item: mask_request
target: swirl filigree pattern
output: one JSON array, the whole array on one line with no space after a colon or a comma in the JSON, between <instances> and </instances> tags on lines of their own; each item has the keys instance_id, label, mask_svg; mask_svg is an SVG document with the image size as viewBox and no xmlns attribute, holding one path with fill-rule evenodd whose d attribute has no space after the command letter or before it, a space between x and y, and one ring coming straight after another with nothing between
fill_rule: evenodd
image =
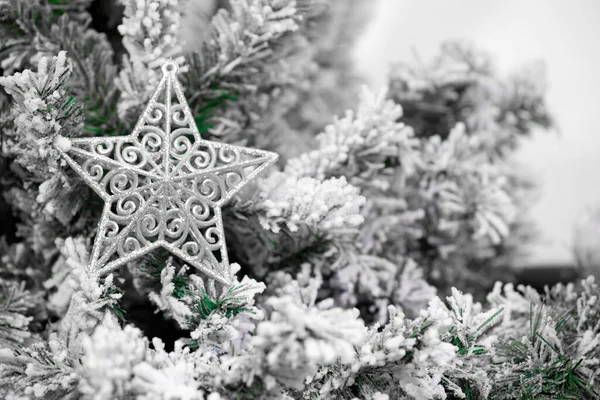
<instances>
[{"instance_id":1,"label":"swirl filigree pattern","mask_svg":"<svg viewBox=\"0 0 600 400\"><path fill-rule=\"evenodd\" d=\"M125 263L162 246L189 264L221 283L228 284L231 280L221 217L221 207L250 180L278 158L276 154L265 151L206 141L201 138L176 76L177 65L171 61L162 66L163 77L132 133L126 136L72 139L67 148L57 147L67 162L106 203L94 244L90 268L106 275Z\"/></svg>"}]
</instances>

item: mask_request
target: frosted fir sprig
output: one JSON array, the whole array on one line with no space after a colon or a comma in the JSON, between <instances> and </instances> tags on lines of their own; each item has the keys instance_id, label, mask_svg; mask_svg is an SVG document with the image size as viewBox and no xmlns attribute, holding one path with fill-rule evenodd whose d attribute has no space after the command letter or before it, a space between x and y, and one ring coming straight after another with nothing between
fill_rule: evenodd
<instances>
[{"instance_id":1,"label":"frosted fir sprig","mask_svg":"<svg viewBox=\"0 0 600 400\"><path fill-rule=\"evenodd\" d=\"M220 295L210 295L211 291L206 288L201 279L195 278L193 284L194 290L196 294L193 298L192 308L193 312L191 320L195 328L189 335L193 341L191 345L201 347L205 353L219 354L243 351L248 348L256 323L264 318L264 314L261 308L255 306L255 297L265 290L265 284L245 276L241 280L235 279L231 286L222 288ZM231 265L232 277L241 269L239 265L235 263Z\"/></svg>"},{"instance_id":2,"label":"frosted fir sprig","mask_svg":"<svg viewBox=\"0 0 600 400\"><path fill-rule=\"evenodd\" d=\"M203 362L206 356L199 351L194 353L180 341L176 342L173 351L169 352L165 351L165 344L159 339L155 337L152 341L152 348L148 349L144 360L133 367L134 375L130 385L137 394L137 399L144 400L159 400L175 398L186 400L220 400L218 393L204 396L205 392L201 387L203 383L215 384L211 379L211 374L217 374L218 364L211 364Z\"/></svg>"},{"instance_id":3,"label":"frosted fir sprig","mask_svg":"<svg viewBox=\"0 0 600 400\"><path fill-rule=\"evenodd\" d=\"M202 374L209 372L209 367L218 368L218 364L205 364L207 356L200 351L193 352L179 340L175 342L174 350L170 352L165 351L165 344L158 338L152 339L151 344L139 329L130 324L121 328L113 317L108 316L83 342L84 351L77 373L82 377L78 388L84 399L105 400L130 396L137 399L156 400L175 398L190 400L205 400L204 391L200 389L201 384L211 380L210 375L201 378ZM106 355L120 355L112 357Z\"/></svg>"},{"instance_id":4,"label":"frosted fir sprig","mask_svg":"<svg viewBox=\"0 0 600 400\"><path fill-rule=\"evenodd\" d=\"M31 212L32 218L24 220L27 222L21 228L18 235L23 237L25 246L28 252L21 262L27 261L30 265L49 265L53 259L58 253L54 243L57 232L64 232L62 224L40 211L40 204L36 201L34 196L37 191L35 187L31 187L27 190L22 191L13 187L8 193L9 204L14 206L16 201L20 201L17 208L20 215L24 215L27 212ZM37 271L31 276L36 278L38 282L46 278L49 271Z\"/></svg>"},{"instance_id":5,"label":"frosted fir sprig","mask_svg":"<svg viewBox=\"0 0 600 400\"><path fill-rule=\"evenodd\" d=\"M294 176L310 176L322 179L334 176L345 176L352 184L362 188L367 200L361 214L368 223L362 225L358 238L362 249L376 257L395 259L409 255L432 269L432 254L419 254L425 240L435 250L439 259L446 259L454 252L460 251L458 243L473 238L482 249L503 243L516 216L515 200L509 196L507 178L499 167L493 165L483 152L479 138L467 135L463 124L458 124L447 137L416 138L411 128L398 121L402 114L402 107L385 98L385 92L377 95L365 90L356 116L351 113L329 126L318 136L319 148L290 160L283 171ZM355 261L361 257L349 257Z\"/></svg>"},{"instance_id":6,"label":"frosted fir sprig","mask_svg":"<svg viewBox=\"0 0 600 400\"><path fill-rule=\"evenodd\" d=\"M274 173L260 182L261 190L257 207L260 222L263 227L277 233L284 224L292 232L297 231L301 225L310 227L317 231L324 232L347 228L354 228L364 221L360 213L360 208L366 201L357 188L347 183L346 178L332 178L322 181L308 177L297 178L283 173Z\"/></svg>"},{"instance_id":7,"label":"frosted fir sprig","mask_svg":"<svg viewBox=\"0 0 600 400\"><path fill-rule=\"evenodd\" d=\"M450 133L447 139L443 140L438 136L434 136L423 143L423 166L419 173L420 178L419 189L423 200L432 204L438 210L436 228L441 231L454 232L466 229L473 238L487 238L492 244L499 244L508 236L510 225L516 216L516 207L514 201L507 193L507 178L500 169L492 164L480 151L478 138L466 134L464 125L458 124Z\"/></svg>"},{"instance_id":8,"label":"frosted fir sprig","mask_svg":"<svg viewBox=\"0 0 600 400\"><path fill-rule=\"evenodd\" d=\"M17 282L0 279L0 347L6 347L15 348L24 344L32 335L29 329L29 325L33 318L29 313L34 309L39 301L36 297L41 297L38 295L34 295L25 289L25 282Z\"/></svg>"},{"instance_id":9,"label":"frosted fir sprig","mask_svg":"<svg viewBox=\"0 0 600 400\"><path fill-rule=\"evenodd\" d=\"M36 262L36 257L27 244L21 242L15 243L10 243L4 238L0 238L0 275L7 280L16 281L35 282L36 284L44 279L47 275L47 271L40 271L36 269L27 268Z\"/></svg>"},{"instance_id":10,"label":"frosted fir sprig","mask_svg":"<svg viewBox=\"0 0 600 400\"><path fill-rule=\"evenodd\" d=\"M511 127L515 131L524 135L530 134L537 127L551 128L555 123L546 102L546 93L548 89L548 81L546 65L543 62L538 60L525 65L508 76L505 86L504 96L501 97L501 104L499 108L506 114L501 117L501 122Z\"/></svg>"},{"instance_id":11,"label":"frosted fir sprig","mask_svg":"<svg viewBox=\"0 0 600 400\"><path fill-rule=\"evenodd\" d=\"M493 372L488 369L488 362L496 355L495 346L500 342L494 333L500 321L501 309L484 309L469 296L455 289L445 305L437 296L432 299L427 309L414 319L407 318L400 310L393 306L388 307L389 321L382 326L375 324L362 344L357 347L357 358L350 366L330 365L317 373L309 382L303 394L327 398L339 398L350 399L358 393L366 398L374 392L381 391L392 398L420 399L425 398L444 398L451 393L458 398L466 398L465 391L488 398L493 385Z\"/></svg>"},{"instance_id":12,"label":"frosted fir sprig","mask_svg":"<svg viewBox=\"0 0 600 400\"><path fill-rule=\"evenodd\" d=\"M334 365L324 368L311 379L304 392L305 395L328 399L338 398L351 399L358 393L368 399L374 392L381 392L392 398L409 399L445 397L445 390L442 381L442 374L456 365L456 350L452 344L441 341L434 325L429 321L422 319L411 321L405 318L402 312L391 305L388 310L389 322L381 328L377 325L371 328L363 343L356 347L357 356L349 366Z\"/></svg>"},{"instance_id":13,"label":"frosted fir sprig","mask_svg":"<svg viewBox=\"0 0 600 400\"><path fill-rule=\"evenodd\" d=\"M58 54L62 49L68 49L68 57L74 61L72 75L68 85L73 95L79 99L85 110L85 119L84 132L96 134L112 134L119 126L115 110L118 93L114 84L117 68L113 61L113 50L105 35L90 28L91 16L83 10L90 0L70 1L66 4L51 4L46 1L13 0L9 2L9 19L5 25L8 29L6 36L7 40L0 44L0 61L6 75L35 66L42 57Z\"/></svg>"},{"instance_id":14,"label":"frosted fir sprig","mask_svg":"<svg viewBox=\"0 0 600 400\"><path fill-rule=\"evenodd\" d=\"M14 124L13 129L6 129L2 147L3 156L14 158L16 163L28 172L19 178L27 182L36 183L19 192L21 196L26 196L35 201L31 213L36 214L44 213L53 216L65 225L69 224L82 205L81 199L73 194L75 183L71 182L63 170L64 163L55 147L56 143L62 141L64 137L81 135L83 123L83 106L69 92L67 84L73 69L71 61L66 57L66 52L62 51L53 58L43 57L39 61L37 71L26 70L8 77L0 77L0 83L13 98L12 120ZM30 202L17 201L15 205L19 207Z\"/></svg>"},{"instance_id":15,"label":"frosted fir sprig","mask_svg":"<svg viewBox=\"0 0 600 400\"><path fill-rule=\"evenodd\" d=\"M464 123L458 123L449 131L447 137L443 138L439 135L432 136L423 141L422 157L424 161L423 165L423 169L431 174L437 174L442 172L451 176L459 176L465 172L469 172L479 165L489 163L487 157L479 151L480 139L476 136L468 136Z\"/></svg>"},{"instance_id":16,"label":"frosted fir sprig","mask_svg":"<svg viewBox=\"0 0 600 400\"><path fill-rule=\"evenodd\" d=\"M4 144L5 155L13 156L18 163L42 180L47 179L61 170L59 154L53 147L55 140L61 136L74 136L79 135L83 121L82 108L66 90L66 83L72 71L72 67L66 56L66 52L62 51L56 56L51 58L42 57L38 63L36 72L26 70L8 77L0 77L0 83L14 99L14 105L13 109L15 128Z\"/></svg>"},{"instance_id":17,"label":"frosted fir sprig","mask_svg":"<svg viewBox=\"0 0 600 400\"><path fill-rule=\"evenodd\" d=\"M573 333L575 337L581 337L588 329L596 330L600 325L600 304L598 300L600 296L600 289L593 275L581 280L577 287L574 283L564 284L558 284L552 287L546 287L544 293L540 293L530 286L506 284L497 283L494 288L487 296L488 302L493 306L506 308L508 313L503 320L508 326L517 325L519 320L530 316L533 308L540 307L544 305L554 313L556 318L560 318L561 329Z\"/></svg>"},{"instance_id":18,"label":"frosted fir sprig","mask_svg":"<svg viewBox=\"0 0 600 400\"><path fill-rule=\"evenodd\" d=\"M502 308L496 308L492 307L484 311L482 305L474 301L471 295L463 293L452 287L452 295L446 298L446 305L436 296L430 303L428 309L421 311L420 317L428 321L438 330L440 340L453 345L460 361L455 367L444 372L443 381L449 392L453 392L458 398L465 398L466 393L477 393L484 398L488 396L492 388L491 375L487 368L487 362L495 357L499 337L490 330L501 321Z\"/></svg>"},{"instance_id":19,"label":"frosted fir sprig","mask_svg":"<svg viewBox=\"0 0 600 400\"><path fill-rule=\"evenodd\" d=\"M285 173L300 177L311 177L321 180L332 177L345 176L350 183L360 186L387 188L389 184L383 175L390 170L390 166L402 162L402 168L408 173L412 172L419 161L416 151L419 142L413 135L413 130L397 120L402 116L402 108L386 98L386 91L375 94L364 87L356 115L350 111L341 119L336 119L333 124L327 126L324 132L317 136L319 148L289 161L285 169Z\"/></svg>"},{"instance_id":20,"label":"frosted fir sprig","mask_svg":"<svg viewBox=\"0 0 600 400\"><path fill-rule=\"evenodd\" d=\"M24 347L14 350L4 349L0 350L0 395L7 399L33 399L40 398L52 400L57 400L61 399L70 400L80 399L80 395L77 389L79 378L75 368L76 362L76 356L69 352L65 344L53 333L47 341L34 344L29 347Z\"/></svg>"},{"instance_id":21,"label":"frosted fir sprig","mask_svg":"<svg viewBox=\"0 0 600 400\"><path fill-rule=\"evenodd\" d=\"M0 64L6 75L12 74L34 64L40 56L39 49L32 46L32 41L37 35L36 30L47 32L50 28L52 24L52 13L50 9L42 6L39 1L31 1L15 0L13 1L5 1L1 3L2 18L0 28L4 40L0 45L0 50L2 57Z\"/></svg>"},{"instance_id":22,"label":"frosted fir sprig","mask_svg":"<svg viewBox=\"0 0 600 400\"><path fill-rule=\"evenodd\" d=\"M461 121L465 123L470 134L481 138L484 151L492 157L504 156L518 145L518 137L531 134L535 127L550 128L554 123L548 111L545 100L546 83L545 70L540 62L535 62L506 77L500 76L490 54L475 47L473 43L466 41L449 41L442 44L438 55L428 62L398 63L392 67L390 77L390 96L408 111L404 122L414 126L417 136L425 137L449 131L456 122Z\"/></svg>"},{"instance_id":23,"label":"frosted fir sprig","mask_svg":"<svg viewBox=\"0 0 600 400\"><path fill-rule=\"evenodd\" d=\"M430 304L430 308L438 308L430 316L427 310L423 312L432 320L434 320L442 333L450 335L459 347L459 351L464 354L474 351L469 344L476 340L495 324L499 321L498 317L503 312L503 308L491 308L484 312L481 303L475 302L471 294L465 294L453 288L451 292L451 296L447 297L447 301L448 305L447 310L450 320L444 316L443 310L445 306L436 302L435 297ZM489 336L485 345L489 348L495 338L491 336ZM447 332L443 331L447 327ZM445 326L449 322L451 323Z\"/></svg>"},{"instance_id":24,"label":"frosted fir sprig","mask_svg":"<svg viewBox=\"0 0 600 400\"><path fill-rule=\"evenodd\" d=\"M160 268L160 277L161 288L159 292L153 291L149 293L149 299L162 311L169 317L174 319L182 329L189 330L193 347L204 346L213 346L220 348L219 352L232 346L241 346L247 332L253 329L254 325L251 321L263 319L263 313L254 304L254 297L265 290L265 285L245 276L240 281L236 278L230 286L217 288L213 281L205 282L200 276L193 274L187 274L187 265L177 269L173 263L172 259L168 259L165 266ZM240 269L238 264L234 263L230 265L233 277Z\"/></svg>"},{"instance_id":25,"label":"frosted fir sprig","mask_svg":"<svg viewBox=\"0 0 600 400\"><path fill-rule=\"evenodd\" d=\"M172 59L179 64L180 71L184 73L187 69L182 52L182 45L179 41L178 34L183 7L183 3L178 0L126 0L123 21L118 30L123 36L123 44L129 55L124 59L124 66L116 80L117 87L121 90L121 95L117 109L120 118L125 121L134 120L148 100L161 77L160 67L167 59Z\"/></svg>"},{"instance_id":26,"label":"frosted fir sprig","mask_svg":"<svg viewBox=\"0 0 600 400\"><path fill-rule=\"evenodd\" d=\"M439 286L466 285L491 286L497 277L485 278L481 271L508 264L516 257L523 242L532 236L531 226L516 216L524 213L532 183L524 179L522 169L510 171L507 167L510 163L506 155L517 147L522 136L530 134L535 127L549 128L553 125L544 101L545 86L543 72L538 67L528 68L526 72L506 77L498 75L490 55L465 42L447 42L442 45L438 56L429 62L402 63L393 67L390 77L390 98L403 107L404 113L400 121L412 127L421 141L421 158L424 169L411 181L397 186L412 207L425 203L433 207L422 207L425 212L422 226L423 236L416 242L407 241L408 247L419 250L410 253L428 272ZM412 196L413 188L418 193L416 198ZM464 132L458 136L456 127ZM476 268L464 266L477 264ZM443 276L438 279L432 275Z\"/></svg>"},{"instance_id":27,"label":"frosted fir sprig","mask_svg":"<svg viewBox=\"0 0 600 400\"><path fill-rule=\"evenodd\" d=\"M74 273L73 262L86 263L88 252L88 242L79 236L78 238L56 239L55 246L59 249L60 255L52 266L51 275L44 283L44 288L51 291L48 300L47 308L56 315L61 317L65 315L74 291L73 283Z\"/></svg>"},{"instance_id":28,"label":"frosted fir sprig","mask_svg":"<svg viewBox=\"0 0 600 400\"><path fill-rule=\"evenodd\" d=\"M206 39L201 41L203 45L202 49L191 58L189 82L194 82L193 86L200 90L218 87L232 87L236 84L250 87L258 84L248 72L260 70L260 66L265 64L274 51L271 45L275 43L285 34L297 30L300 16L296 7L296 2L292 0L233 0L231 4L231 10L220 9L212 19ZM196 99L192 96L191 103ZM202 91L196 94L201 95Z\"/></svg>"},{"instance_id":29,"label":"frosted fir sprig","mask_svg":"<svg viewBox=\"0 0 600 400\"><path fill-rule=\"evenodd\" d=\"M189 331L189 337L183 341L191 348L201 353L215 357L234 351L241 351L249 346L250 334L254 329L256 322L264 317L263 311L254 305L254 297L265 290L265 285L245 276L240 282L236 277L230 286L217 288L213 281L205 282L199 275L187 274L187 266L177 269L170 258L164 267L160 268L159 276L161 285L160 291L152 291L148 294L149 298L166 316L175 320L180 328ZM232 277L240 270L239 264L230 264Z\"/></svg>"},{"instance_id":30,"label":"frosted fir sprig","mask_svg":"<svg viewBox=\"0 0 600 400\"><path fill-rule=\"evenodd\" d=\"M443 380L447 390L460 398L466 398L467 393L476 393L486 399L492 389L491 374L485 368L489 360L495 357L498 338L493 332L493 328L500 323L504 309L491 307L485 310L481 304L474 301L472 295L463 293L455 288L451 288L451 296L446 297L446 304L442 303L439 298L433 298L427 309L422 311L420 316L434 325L439 333L440 340L447 343L451 343L455 348L460 362L453 368L445 371Z\"/></svg>"},{"instance_id":31,"label":"frosted fir sprig","mask_svg":"<svg viewBox=\"0 0 600 400\"><path fill-rule=\"evenodd\" d=\"M517 216L517 207L514 200L508 193L507 177L496 172L490 172L490 168L484 167L465 180L463 190L466 215L472 216L471 227L474 232L473 239L488 238L492 244L500 244L508 238L512 224Z\"/></svg>"},{"instance_id":32,"label":"frosted fir sprig","mask_svg":"<svg viewBox=\"0 0 600 400\"><path fill-rule=\"evenodd\" d=\"M592 331L588 331L577 339L579 345L567 347L568 337L565 333L565 323L557 318L554 310L550 311L540 306L531 308L530 314L525 321L526 332L520 336L504 338L498 347L497 354L500 360L504 361L504 365L496 369L493 379L497 383L493 389L495 397L502 399L514 398L514 396L535 398L546 394L551 397L562 398L574 397L575 398L590 399L598 397L600 393L594 383L599 374L598 368L599 360L596 352L592 350L597 343L597 339Z\"/></svg>"},{"instance_id":33,"label":"frosted fir sprig","mask_svg":"<svg viewBox=\"0 0 600 400\"><path fill-rule=\"evenodd\" d=\"M121 292L113 283L114 277L111 273L101 281L97 273L88 269L89 255L86 249L71 238L66 238L63 252L66 257L65 263L71 270L67 281L72 291L64 290L63 295L70 298L67 310L58 327L59 337L69 345L72 352L77 353L80 349L83 334L91 332L105 318L105 314L111 313L122 319L123 313L119 306L119 301L122 296Z\"/></svg>"},{"instance_id":34,"label":"frosted fir sprig","mask_svg":"<svg viewBox=\"0 0 600 400\"><path fill-rule=\"evenodd\" d=\"M150 292L147 297L157 306L158 310L165 312L166 316L174 319L182 329L191 329L190 322L193 312L187 300L188 294L188 277L185 275L187 268L181 267L178 272L170 259L160 271L160 279L161 287L160 292Z\"/></svg>"},{"instance_id":35,"label":"frosted fir sprig","mask_svg":"<svg viewBox=\"0 0 600 400\"><path fill-rule=\"evenodd\" d=\"M492 290L487 296L487 300L489 304L498 307L502 307L504 310L502 317L505 324L512 320L516 320L529 312L532 304L541 304L541 297L539 293L531 288L520 285L516 288L512 283L503 284L502 282L496 282Z\"/></svg>"},{"instance_id":36,"label":"frosted fir sprig","mask_svg":"<svg viewBox=\"0 0 600 400\"><path fill-rule=\"evenodd\" d=\"M377 193L369 196L368 201L363 209L363 213L366 217L359 233L358 238L365 252L384 255L390 248L389 244L392 242L409 242L417 240L425 235L425 230L426 226L423 220L426 215L425 210L416 206L411 206L405 198L393 196L387 193Z\"/></svg>"},{"instance_id":37,"label":"frosted fir sprig","mask_svg":"<svg viewBox=\"0 0 600 400\"><path fill-rule=\"evenodd\" d=\"M289 273L281 271L276 271L269 275L269 281L267 286L268 292L278 297L289 296L297 299L300 303L310 307L314 306L317 302L318 292L323 282L323 278L318 268L314 268L310 263L303 263L300 267L299 271L294 277Z\"/></svg>"},{"instance_id":38,"label":"frosted fir sprig","mask_svg":"<svg viewBox=\"0 0 600 400\"><path fill-rule=\"evenodd\" d=\"M310 52L305 46L299 27L304 14L312 10L313 6L298 7L295 0L236 0L229 2L230 7L217 9L204 35L188 46L194 50L185 57L191 69L184 77L185 85L191 93L188 99L193 113L209 134L229 143L246 143L258 140L263 148L280 133L271 132L275 124L285 129L279 119L289 106L287 102L295 93L288 94L287 90L273 90L274 87L287 88L301 84L310 67ZM187 6L193 9L194 5Z\"/></svg>"},{"instance_id":39,"label":"frosted fir sprig","mask_svg":"<svg viewBox=\"0 0 600 400\"><path fill-rule=\"evenodd\" d=\"M127 325L123 328L120 327L117 320L108 313L104 320L94 330L90 336L85 336L82 342L83 355L77 371L82 378L79 387L80 391L85 399L106 400L123 397L132 394L132 380L134 376L134 368L144 360L148 351L148 341L140 330L131 325Z\"/></svg>"},{"instance_id":40,"label":"frosted fir sprig","mask_svg":"<svg viewBox=\"0 0 600 400\"><path fill-rule=\"evenodd\" d=\"M433 299L437 292L436 288L429 283L425 278L423 269L416 264L413 260L409 259L404 264L398 278L393 281L390 303L402 308L405 314L411 317L418 315L419 311L425 308L427 304Z\"/></svg>"},{"instance_id":41,"label":"frosted fir sprig","mask_svg":"<svg viewBox=\"0 0 600 400\"><path fill-rule=\"evenodd\" d=\"M305 307L291 297L286 296L278 298L272 297L265 303L274 310L269 320L259 323L252 341L252 347L247 354L232 358L227 363L232 371L226 381L233 386L242 384L250 388L261 387L265 393L277 393L283 388L301 389L305 379L315 373L319 365L325 365L336 361L345 364L350 363L354 357L353 346L362 342L365 332L363 322L359 319L357 310L345 310L333 307L331 302L324 302L314 307Z\"/></svg>"},{"instance_id":42,"label":"frosted fir sprig","mask_svg":"<svg viewBox=\"0 0 600 400\"><path fill-rule=\"evenodd\" d=\"M357 306L359 302L359 298L366 297L367 301L372 300L385 298L384 293L391 282L396 268L396 265L385 259L368 255L358 255L351 258L344 263L339 263L339 266L328 283L332 291L331 296L343 306Z\"/></svg>"},{"instance_id":43,"label":"frosted fir sprig","mask_svg":"<svg viewBox=\"0 0 600 400\"><path fill-rule=\"evenodd\" d=\"M160 50L159 46L175 45L179 16L177 11L180 5L177 0L168 0L164 1L156 0L133 0L124 2L125 6L123 22L118 28L119 32L123 35L130 44L135 44L141 47L149 54Z\"/></svg>"},{"instance_id":44,"label":"frosted fir sprig","mask_svg":"<svg viewBox=\"0 0 600 400\"><path fill-rule=\"evenodd\" d=\"M495 346L494 353L500 364L486 368L488 374L494 383L490 395L502 399L514 398L515 395L534 398L543 394L556 397L594 398L598 396L594 383L598 378L600 361L597 344L600 315L597 300L600 293L593 276L581 281L581 286L559 284L545 289L545 293L541 294L530 287L497 284L493 291L488 295L488 301L493 306L505 308L508 313L494 329L494 333L498 336Z\"/></svg>"}]
</instances>

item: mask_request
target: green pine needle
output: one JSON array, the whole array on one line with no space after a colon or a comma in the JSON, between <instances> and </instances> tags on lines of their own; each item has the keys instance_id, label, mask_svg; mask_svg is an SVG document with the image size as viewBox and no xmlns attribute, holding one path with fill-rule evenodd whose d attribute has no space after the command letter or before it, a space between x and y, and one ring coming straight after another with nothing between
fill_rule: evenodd
<instances>
[{"instance_id":1,"label":"green pine needle","mask_svg":"<svg viewBox=\"0 0 600 400\"><path fill-rule=\"evenodd\" d=\"M230 296L235 292L244 286L242 284L237 286L233 286L228 289L227 293L217 300L213 300L209 295L203 292L201 297L195 306L196 311L200 319L205 320L209 318L215 311L222 311L224 315L228 318L235 316L243 312L251 312L245 305L243 299Z\"/></svg>"},{"instance_id":2,"label":"green pine needle","mask_svg":"<svg viewBox=\"0 0 600 400\"><path fill-rule=\"evenodd\" d=\"M179 274L175 274L173 277L174 290L173 291L172 296L178 299L180 299L190 293L189 288L189 280L186 275ZM144 271L158 282L160 281L161 276L162 272L166 265L162 262L155 258L151 258L150 260L141 267Z\"/></svg>"},{"instance_id":3,"label":"green pine needle","mask_svg":"<svg viewBox=\"0 0 600 400\"><path fill-rule=\"evenodd\" d=\"M110 308L109 306L109 310L117 316L120 321L125 322L126 322L126 320L125 315L126 311L119 307L118 301L116 300L112 300ZM107 298L113 294L121 294L121 290L115 287L110 287L104 292L103 297Z\"/></svg>"}]
</instances>

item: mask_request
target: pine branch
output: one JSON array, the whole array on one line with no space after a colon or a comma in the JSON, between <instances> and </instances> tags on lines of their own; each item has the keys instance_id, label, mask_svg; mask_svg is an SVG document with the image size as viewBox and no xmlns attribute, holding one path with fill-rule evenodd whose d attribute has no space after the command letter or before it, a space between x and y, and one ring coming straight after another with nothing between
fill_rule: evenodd
<instances>
[{"instance_id":1,"label":"pine branch","mask_svg":"<svg viewBox=\"0 0 600 400\"><path fill-rule=\"evenodd\" d=\"M78 21L72 19L68 12L57 17L49 4L17 0L12 0L12 4L10 20L18 30L18 34L0 47L0 64L5 68L10 65L10 71L19 70L31 66L32 59L38 54L53 55L64 49L73 63L73 74L69 82L73 94L84 106L86 122L83 129L92 134L114 134L122 128L116 116L116 104L118 93L114 83L116 68L113 62L113 52L104 34L97 33L89 27L91 20L88 16ZM80 9L81 5L70 2L69 9Z\"/></svg>"}]
</instances>

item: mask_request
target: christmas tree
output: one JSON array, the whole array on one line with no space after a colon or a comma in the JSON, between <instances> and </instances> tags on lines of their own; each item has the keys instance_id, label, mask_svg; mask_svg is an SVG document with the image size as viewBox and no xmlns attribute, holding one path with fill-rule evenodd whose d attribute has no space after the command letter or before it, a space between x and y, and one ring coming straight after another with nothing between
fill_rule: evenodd
<instances>
[{"instance_id":1,"label":"christmas tree","mask_svg":"<svg viewBox=\"0 0 600 400\"><path fill-rule=\"evenodd\" d=\"M349 53L374 4L365 0L144 0L98 1L0 0L0 282L0 397L8 399L366 399L600 399L596 378L600 372L600 290L593 277L540 291L514 283L509 268L533 232L525 217L533 182L515 169L508 156L535 127L550 128L554 121L545 108L543 70L537 64L504 78L495 71L492 57L468 43L448 41L430 63L393 65L388 90L377 94L362 86Z\"/></svg>"}]
</instances>

